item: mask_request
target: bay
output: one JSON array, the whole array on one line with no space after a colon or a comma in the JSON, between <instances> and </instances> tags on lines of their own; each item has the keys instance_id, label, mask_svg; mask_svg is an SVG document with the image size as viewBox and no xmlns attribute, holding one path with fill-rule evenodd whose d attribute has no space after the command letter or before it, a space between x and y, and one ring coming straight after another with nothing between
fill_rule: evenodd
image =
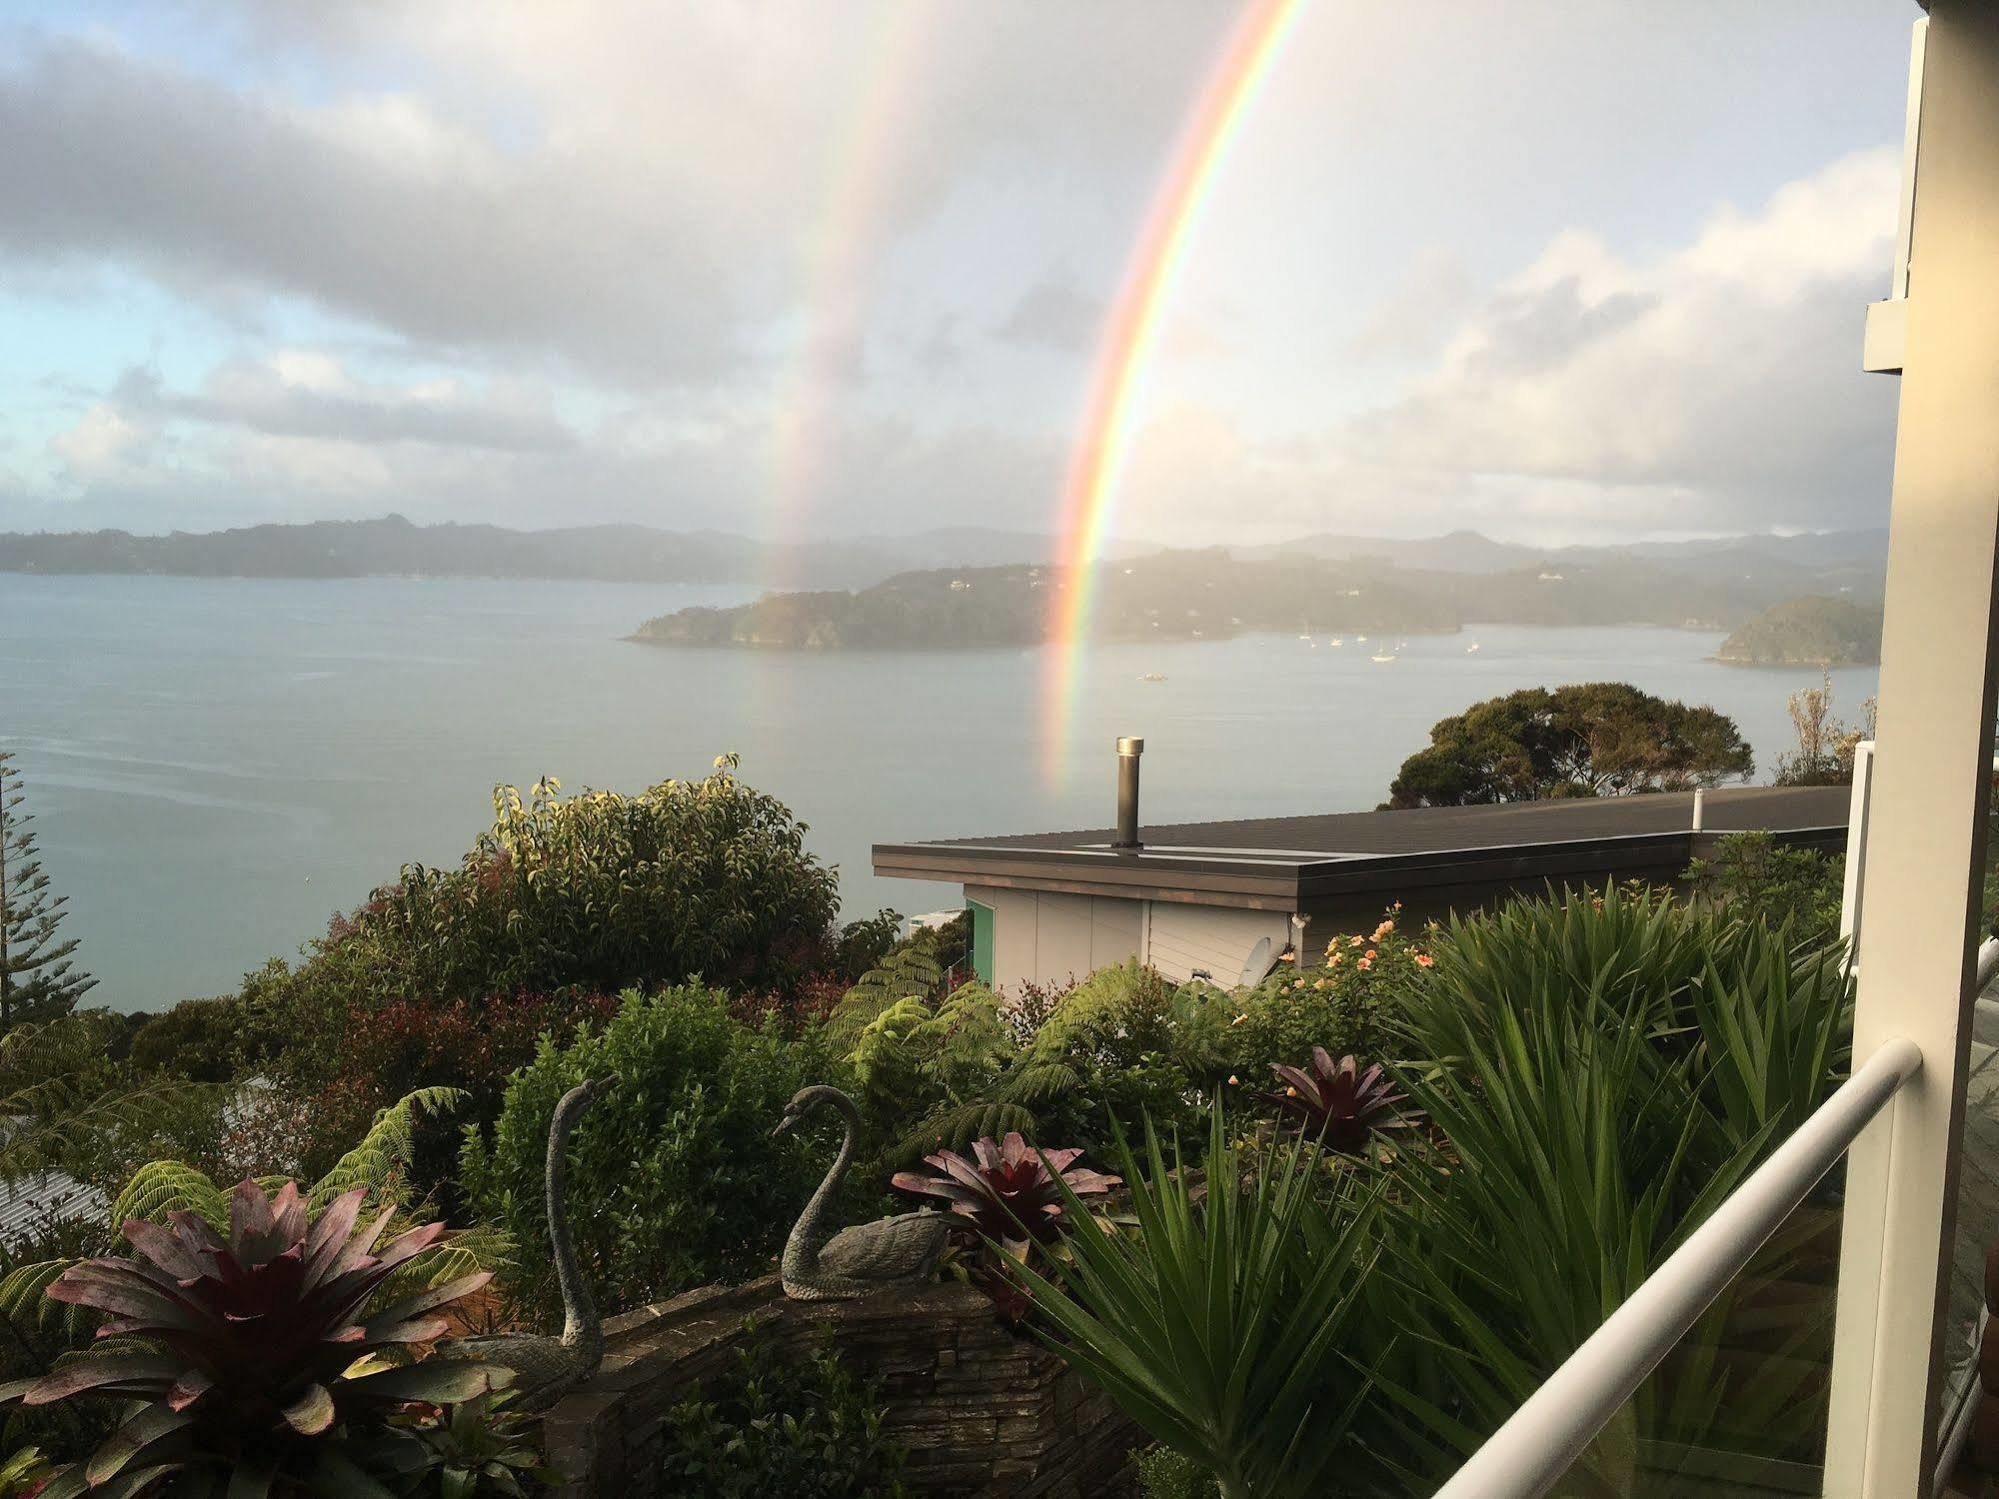
<instances>
[{"instance_id":1,"label":"bay","mask_svg":"<svg viewBox=\"0 0 1999 1499\"><path fill-rule=\"evenodd\" d=\"M1102 826L1111 818L1115 736L1144 735L1144 817L1148 823L1371 808L1434 721L1479 699L1525 686L1615 679L1733 714L1767 770L1791 739L1785 696L1818 680L1813 670L1743 670L1710 661L1719 633L1641 628L1585 630L1490 626L1390 642L1279 637L1101 646L1085 652L1059 758L1044 754L1049 650L823 653L672 650L622 640L642 619L690 604L743 602L749 588L520 581L378 579L320 581L0 575L0 746L17 752L50 881L70 898L66 930L100 983L91 1001L140 1010L227 990L271 955L289 955L407 861L454 863L490 818L490 788L556 774L566 786L634 791L668 776L701 776L722 751L740 752L744 778L784 799L810 826L809 847L838 868L849 917L889 905L911 913L956 903L955 887L873 878L872 842ZM1877 682L1873 668L1834 672L1838 708L1851 717Z\"/></svg>"}]
</instances>

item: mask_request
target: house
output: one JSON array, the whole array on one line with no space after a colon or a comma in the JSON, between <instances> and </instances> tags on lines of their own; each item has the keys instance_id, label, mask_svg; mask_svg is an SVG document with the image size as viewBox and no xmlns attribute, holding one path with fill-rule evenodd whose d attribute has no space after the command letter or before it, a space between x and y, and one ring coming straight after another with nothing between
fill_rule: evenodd
<instances>
[{"instance_id":1,"label":"house","mask_svg":"<svg viewBox=\"0 0 1999 1499\"><path fill-rule=\"evenodd\" d=\"M1784 841L1843 851L1851 793L1844 787L1742 789L1152 826L1136 837L1136 752L1131 752L1130 838L1108 829L875 845L872 868L879 876L959 883L973 921L973 967L997 986L1060 982L1135 956L1175 981L1202 976L1226 985L1258 979L1289 950L1311 965L1334 935L1368 930L1398 901L1415 922L1477 907L1511 894L1554 886L1676 878L1729 831L1767 830Z\"/></svg>"}]
</instances>

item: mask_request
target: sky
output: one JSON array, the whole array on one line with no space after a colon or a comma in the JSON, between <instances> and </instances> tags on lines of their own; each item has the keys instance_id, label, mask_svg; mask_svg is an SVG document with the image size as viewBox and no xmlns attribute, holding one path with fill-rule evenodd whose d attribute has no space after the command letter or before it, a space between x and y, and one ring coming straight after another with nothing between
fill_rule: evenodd
<instances>
[{"instance_id":1,"label":"sky","mask_svg":"<svg viewBox=\"0 0 1999 1499\"><path fill-rule=\"evenodd\" d=\"M793 540L967 524L1052 531L1107 318L1156 188L1238 10L1222 0L157 0L0 4L0 529L182 529L387 514L536 528L619 520ZM1465 527L1537 544L1885 523L1896 382L1858 372L1864 305L1888 292L1911 21L1907 0L1307 0L1219 172L1141 389L1136 440L1109 529L1175 546L1276 540L1316 531L1419 536Z\"/></svg>"}]
</instances>

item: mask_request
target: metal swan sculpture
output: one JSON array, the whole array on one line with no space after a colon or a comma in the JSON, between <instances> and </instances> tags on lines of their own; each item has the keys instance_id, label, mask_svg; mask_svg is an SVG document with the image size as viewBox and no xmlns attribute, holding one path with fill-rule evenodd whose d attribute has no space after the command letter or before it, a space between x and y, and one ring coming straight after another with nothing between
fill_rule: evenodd
<instances>
[{"instance_id":1,"label":"metal swan sculpture","mask_svg":"<svg viewBox=\"0 0 1999 1499\"><path fill-rule=\"evenodd\" d=\"M849 1299L928 1281L942 1252L950 1225L948 1214L924 1210L835 1230L824 1220L855 1155L860 1121L857 1107L849 1096L837 1088L822 1085L803 1088L791 1099L773 1133L779 1136L823 1105L835 1108L845 1119L845 1134L838 1154L792 1230L782 1254L780 1276L785 1295L798 1300Z\"/></svg>"},{"instance_id":2,"label":"metal swan sculpture","mask_svg":"<svg viewBox=\"0 0 1999 1499\"><path fill-rule=\"evenodd\" d=\"M601 1321L578 1261L566 1204L568 1144L579 1119L596 1097L618 1080L613 1076L584 1082L569 1090L557 1103L550 1123L545 1170L545 1197L552 1252L565 1318L560 1337L526 1333L505 1333L452 1340L439 1348L444 1355L512 1370L517 1402L526 1409L545 1406L595 1373L603 1360L604 1344Z\"/></svg>"}]
</instances>

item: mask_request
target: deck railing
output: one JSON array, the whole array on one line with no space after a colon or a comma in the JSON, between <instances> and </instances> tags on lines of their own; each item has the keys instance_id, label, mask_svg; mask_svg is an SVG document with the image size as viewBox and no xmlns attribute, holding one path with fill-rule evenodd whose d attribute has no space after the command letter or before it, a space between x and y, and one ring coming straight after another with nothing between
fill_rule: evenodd
<instances>
[{"instance_id":1,"label":"deck railing","mask_svg":"<svg viewBox=\"0 0 1999 1499\"><path fill-rule=\"evenodd\" d=\"M1896 1037L1880 1047L1692 1233L1508 1420L1439 1491L1435 1499L1540 1499L1565 1473L1649 1375L1897 1093L1922 1067L1922 1053L1911 1041Z\"/></svg>"}]
</instances>

